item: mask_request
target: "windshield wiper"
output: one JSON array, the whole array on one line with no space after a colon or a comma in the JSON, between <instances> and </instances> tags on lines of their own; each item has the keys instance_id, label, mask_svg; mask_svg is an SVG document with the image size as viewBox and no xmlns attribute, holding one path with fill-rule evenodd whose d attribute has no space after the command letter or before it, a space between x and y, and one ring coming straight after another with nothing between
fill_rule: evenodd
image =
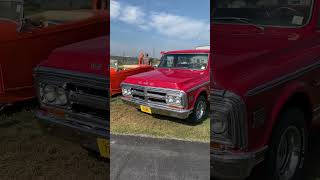
<instances>
[{"instance_id":1,"label":"windshield wiper","mask_svg":"<svg viewBox=\"0 0 320 180\"><path fill-rule=\"evenodd\" d=\"M232 17L221 17L217 18L213 18L213 20L217 20L220 21L218 20L227 21L238 21L242 23L246 23L245 24L253 26L258 29L263 31L266 29L263 26L252 23L250 19L246 18Z\"/></svg>"}]
</instances>

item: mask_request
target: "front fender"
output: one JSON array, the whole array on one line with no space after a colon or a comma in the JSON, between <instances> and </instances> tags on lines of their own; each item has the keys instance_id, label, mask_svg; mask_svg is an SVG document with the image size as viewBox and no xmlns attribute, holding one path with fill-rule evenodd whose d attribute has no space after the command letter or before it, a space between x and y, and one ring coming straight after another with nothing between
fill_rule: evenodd
<instances>
[{"instance_id":1,"label":"front fender","mask_svg":"<svg viewBox=\"0 0 320 180\"><path fill-rule=\"evenodd\" d=\"M294 81L290 83L281 88L276 92L279 95L275 97L274 105L271 109L271 114L269 119L267 123L266 129L264 135L264 137L262 141L264 145L267 145L271 137L272 133L273 130L277 123L279 119L279 116L284 107L288 101L294 94L299 93L304 93L311 100L310 95L311 93L309 89L310 89L306 83L299 81Z\"/></svg>"},{"instance_id":2,"label":"front fender","mask_svg":"<svg viewBox=\"0 0 320 180\"><path fill-rule=\"evenodd\" d=\"M196 101L201 93L204 92L206 92L207 98L208 101L209 92L210 94L209 89L209 83L208 83L204 85L203 86L196 89L192 91L189 91L187 92L189 104L189 108L191 108L195 106ZM193 97L191 100L190 97Z\"/></svg>"}]
</instances>

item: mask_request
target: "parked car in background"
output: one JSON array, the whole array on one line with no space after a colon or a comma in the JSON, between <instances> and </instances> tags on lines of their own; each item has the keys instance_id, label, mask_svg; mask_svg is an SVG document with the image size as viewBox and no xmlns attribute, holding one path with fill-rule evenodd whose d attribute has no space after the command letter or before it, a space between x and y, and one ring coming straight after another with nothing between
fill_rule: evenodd
<instances>
[{"instance_id":1,"label":"parked car in background","mask_svg":"<svg viewBox=\"0 0 320 180\"><path fill-rule=\"evenodd\" d=\"M158 114L183 119L187 119L192 122L197 123L201 122L206 117L208 108L209 83L210 79L208 59L210 50L206 49L207 50L186 50L163 52L163 55L158 66L155 70L127 77L121 84L122 90L122 99L125 103L137 108L146 113L153 114Z\"/></svg>"},{"instance_id":2,"label":"parked car in background","mask_svg":"<svg viewBox=\"0 0 320 180\"><path fill-rule=\"evenodd\" d=\"M5 105L35 97L35 93L33 83L33 70L42 60L46 59L53 49L69 44L101 36L107 33L106 28L108 15L105 10L98 11L88 10L83 10L74 12L66 10L62 11L34 13L29 16L24 16L24 5L22 0L2 0L0 3L0 57L0 104Z\"/></svg>"},{"instance_id":3,"label":"parked car in background","mask_svg":"<svg viewBox=\"0 0 320 180\"><path fill-rule=\"evenodd\" d=\"M122 81L126 79L129 76L137 74L144 72L150 71L154 69L151 65L142 64L126 65L118 65L118 63L117 61L113 61L111 62L110 73L110 90L111 96L118 94L121 94L122 90L121 89L121 85Z\"/></svg>"},{"instance_id":4,"label":"parked car in background","mask_svg":"<svg viewBox=\"0 0 320 180\"><path fill-rule=\"evenodd\" d=\"M244 0L241 6L237 0L217 0L212 3L213 14L211 18L211 44L213 53L211 57L211 91L210 95L211 121L211 175L223 179L246 179L257 166L264 167L266 173L259 176L274 180L296 180L305 179L303 171L308 151L308 135L313 123L319 121L320 105L320 60L319 31L320 23L319 14L320 0L300 1L285 0L281 1L272 1L267 0L257 1Z\"/></svg>"},{"instance_id":5,"label":"parked car in background","mask_svg":"<svg viewBox=\"0 0 320 180\"><path fill-rule=\"evenodd\" d=\"M41 125L49 132L55 135L62 136L63 138L78 142L85 147L95 151L100 152L101 156L107 158L109 157L109 71L109 53L107 50L107 42L109 42L109 37L100 37L56 49L52 54L35 69L35 79L40 107L36 114Z\"/></svg>"}]
</instances>

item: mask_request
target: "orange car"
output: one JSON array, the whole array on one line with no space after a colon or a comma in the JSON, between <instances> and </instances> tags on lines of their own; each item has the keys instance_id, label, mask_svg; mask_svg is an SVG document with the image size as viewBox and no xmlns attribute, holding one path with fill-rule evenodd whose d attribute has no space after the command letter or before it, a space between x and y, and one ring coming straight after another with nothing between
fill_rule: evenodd
<instances>
[{"instance_id":1,"label":"orange car","mask_svg":"<svg viewBox=\"0 0 320 180\"><path fill-rule=\"evenodd\" d=\"M129 76L145 72L150 71L154 69L151 65L142 64L130 65L125 65L119 66L115 63L112 63L111 61L110 74L110 95L112 96L121 93L121 85L120 87L121 82L127 78Z\"/></svg>"}]
</instances>

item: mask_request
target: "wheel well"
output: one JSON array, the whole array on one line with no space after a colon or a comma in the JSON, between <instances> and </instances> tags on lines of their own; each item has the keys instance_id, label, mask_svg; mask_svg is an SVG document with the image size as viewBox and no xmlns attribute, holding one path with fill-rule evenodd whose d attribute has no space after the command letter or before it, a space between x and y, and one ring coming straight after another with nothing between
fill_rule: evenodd
<instances>
[{"instance_id":1,"label":"wheel well","mask_svg":"<svg viewBox=\"0 0 320 180\"><path fill-rule=\"evenodd\" d=\"M206 91L202 91L199 95L198 97L202 96L203 95L207 100L208 96L207 94Z\"/></svg>"},{"instance_id":2,"label":"wheel well","mask_svg":"<svg viewBox=\"0 0 320 180\"><path fill-rule=\"evenodd\" d=\"M303 111L306 119L307 120L307 124L310 125L312 121L313 116L313 112L311 103L309 98L305 93L299 92L300 93L295 93L295 94L291 96L285 104L281 111L281 113L286 109L292 107L297 107Z\"/></svg>"}]
</instances>

